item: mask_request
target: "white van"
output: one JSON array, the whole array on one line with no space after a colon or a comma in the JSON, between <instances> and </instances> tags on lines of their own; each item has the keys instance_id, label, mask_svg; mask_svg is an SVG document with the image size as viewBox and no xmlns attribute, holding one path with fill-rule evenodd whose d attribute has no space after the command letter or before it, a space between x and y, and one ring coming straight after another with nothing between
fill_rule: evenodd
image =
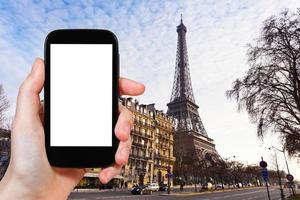
<instances>
[{"instance_id":1,"label":"white van","mask_svg":"<svg viewBox=\"0 0 300 200\"><path fill-rule=\"evenodd\" d=\"M159 190L159 186L158 183L149 183L148 185L147 183L147 188L152 191L158 191Z\"/></svg>"}]
</instances>

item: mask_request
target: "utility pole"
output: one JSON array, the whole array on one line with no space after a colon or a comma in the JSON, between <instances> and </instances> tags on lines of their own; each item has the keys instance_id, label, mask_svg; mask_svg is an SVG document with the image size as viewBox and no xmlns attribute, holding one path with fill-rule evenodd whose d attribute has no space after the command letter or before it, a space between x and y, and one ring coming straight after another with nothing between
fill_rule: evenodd
<instances>
[{"instance_id":1,"label":"utility pole","mask_svg":"<svg viewBox=\"0 0 300 200\"><path fill-rule=\"evenodd\" d=\"M275 157L277 172L278 178L280 189L281 199L284 200L285 198L282 186L281 178L278 164L278 160L276 150L277 149L273 148L274 149Z\"/></svg>"},{"instance_id":2,"label":"utility pole","mask_svg":"<svg viewBox=\"0 0 300 200\"><path fill-rule=\"evenodd\" d=\"M222 159L226 161L226 165L227 167L227 163L229 159L233 157L233 158L237 158L236 157L235 155L232 155L226 158L224 158ZM224 190L223 178L222 177L220 172L220 176L222 184L222 189ZM233 171L232 174L236 180L234 173L233 175ZM228 187L229 189L229 186Z\"/></svg>"},{"instance_id":3,"label":"utility pole","mask_svg":"<svg viewBox=\"0 0 300 200\"><path fill-rule=\"evenodd\" d=\"M289 168L287 160L285 153L284 147L282 150L281 150L273 146L272 145L269 149L270 151L272 147L274 150L275 151L276 150L283 153L284 157L287 170L289 176L291 174ZM291 191L292 189L292 194L295 195L295 193L293 187L289 187L289 191L291 195Z\"/></svg>"}]
</instances>

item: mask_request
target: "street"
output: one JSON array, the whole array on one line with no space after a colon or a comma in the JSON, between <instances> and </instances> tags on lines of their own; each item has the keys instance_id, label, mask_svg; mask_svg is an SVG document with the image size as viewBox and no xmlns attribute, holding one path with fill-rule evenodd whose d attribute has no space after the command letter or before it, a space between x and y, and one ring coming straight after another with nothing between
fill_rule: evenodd
<instances>
[{"instance_id":1,"label":"street","mask_svg":"<svg viewBox=\"0 0 300 200\"><path fill-rule=\"evenodd\" d=\"M158 199L165 200L177 199L198 200L219 200L223 199L232 200L268 200L266 189L264 188L253 188L247 189L234 190L222 192L223 191L198 193L190 192L182 192L184 193L175 192L168 196L165 192L156 192L151 195L131 195L129 191L121 190L123 191L110 191L88 192L72 192L68 199L71 200L82 200L89 199L93 200L98 199L114 199L118 200L127 199L140 200L138 199L149 200L154 200ZM280 192L278 188L270 188L270 195L272 200L280 200ZM286 198L289 194L288 190L284 190Z\"/></svg>"}]
</instances>

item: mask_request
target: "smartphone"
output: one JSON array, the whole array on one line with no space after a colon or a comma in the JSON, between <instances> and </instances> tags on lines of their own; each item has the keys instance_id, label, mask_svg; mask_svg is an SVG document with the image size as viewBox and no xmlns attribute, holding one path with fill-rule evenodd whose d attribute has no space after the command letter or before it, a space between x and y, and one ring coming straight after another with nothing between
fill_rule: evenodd
<instances>
[{"instance_id":1,"label":"smartphone","mask_svg":"<svg viewBox=\"0 0 300 200\"><path fill-rule=\"evenodd\" d=\"M115 154L118 146L118 139L115 137L114 130L118 117L118 99L119 63L118 42L116 37L112 32L107 30L85 29L65 29L63 30L56 30L49 33L45 41L45 72L44 95L44 122L46 151L49 162L52 166L74 168L83 168L104 167L114 163Z\"/></svg>"}]
</instances>

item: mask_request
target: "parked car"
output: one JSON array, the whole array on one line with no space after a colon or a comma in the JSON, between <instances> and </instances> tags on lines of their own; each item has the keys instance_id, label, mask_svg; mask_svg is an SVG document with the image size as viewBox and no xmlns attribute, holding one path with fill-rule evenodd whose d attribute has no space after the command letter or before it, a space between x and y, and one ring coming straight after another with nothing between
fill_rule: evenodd
<instances>
[{"instance_id":1,"label":"parked car","mask_svg":"<svg viewBox=\"0 0 300 200\"><path fill-rule=\"evenodd\" d=\"M159 187L159 191L167 191L167 187L168 189L167 184L161 184Z\"/></svg>"},{"instance_id":2,"label":"parked car","mask_svg":"<svg viewBox=\"0 0 300 200\"><path fill-rule=\"evenodd\" d=\"M149 189L148 186L144 185L139 185L141 186L136 186L132 188L131 193L132 194L137 195L152 194L152 190Z\"/></svg>"},{"instance_id":3,"label":"parked car","mask_svg":"<svg viewBox=\"0 0 300 200\"><path fill-rule=\"evenodd\" d=\"M236 186L236 188L241 188L242 187L242 183L238 183L234 186Z\"/></svg>"},{"instance_id":4,"label":"parked car","mask_svg":"<svg viewBox=\"0 0 300 200\"><path fill-rule=\"evenodd\" d=\"M215 189L223 189L223 188L222 184L216 184L215 187Z\"/></svg>"},{"instance_id":5,"label":"parked car","mask_svg":"<svg viewBox=\"0 0 300 200\"><path fill-rule=\"evenodd\" d=\"M209 181L208 183L202 185L201 189L204 190L211 190L212 189L212 185Z\"/></svg>"},{"instance_id":6,"label":"parked car","mask_svg":"<svg viewBox=\"0 0 300 200\"><path fill-rule=\"evenodd\" d=\"M149 190L154 191L158 191L159 190L159 186L158 183L150 183L146 185Z\"/></svg>"}]
</instances>

